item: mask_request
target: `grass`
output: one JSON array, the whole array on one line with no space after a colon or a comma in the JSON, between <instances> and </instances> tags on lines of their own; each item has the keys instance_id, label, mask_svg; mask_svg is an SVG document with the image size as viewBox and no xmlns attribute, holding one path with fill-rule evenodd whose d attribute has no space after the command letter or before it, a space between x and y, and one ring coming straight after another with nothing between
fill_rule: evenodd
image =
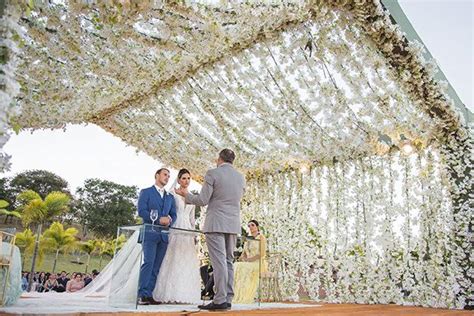
<instances>
[{"instance_id":1,"label":"grass","mask_svg":"<svg viewBox=\"0 0 474 316\"><path fill-rule=\"evenodd\" d=\"M71 254L60 254L57 262L55 272L59 272L63 270L69 273L76 272L85 272L87 259L87 255L83 254L79 256L75 256ZM37 258L35 270L36 271L52 272L54 263L55 253L45 253L42 262L38 262ZM88 274L94 269L101 271L111 259L110 257L104 255L102 259L102 263L100 263L100 256L96 256L92 255L90 261L88 269ZM31 257L27 257L22 266L22 270L29 271L31 270ZM79 257L82 264L77 264L77 257Z\"/></svg>"}]
</instances>

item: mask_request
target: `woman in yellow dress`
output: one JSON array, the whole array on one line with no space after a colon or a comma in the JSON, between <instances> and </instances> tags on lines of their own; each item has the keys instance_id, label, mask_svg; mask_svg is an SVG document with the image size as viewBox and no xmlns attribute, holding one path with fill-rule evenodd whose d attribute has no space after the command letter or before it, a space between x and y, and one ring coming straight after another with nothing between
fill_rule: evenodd
<instances>
[{"instance_id":1,"label":"woman in yellow dress","mask_svg":"<svg viewBox=\"0 0 474 316\"><path fill-rule=\"evenodd\" d=\"M256 295L259 282L260 273L263 273L267 271L266 251L266 238L260 233L259 224L256 220L251 220L248 224L251 237L245 242L243 252L239 260L234 266L234 294L233 303L242 304L248 304L253 303Z\"/></svg>"}]
</instances>

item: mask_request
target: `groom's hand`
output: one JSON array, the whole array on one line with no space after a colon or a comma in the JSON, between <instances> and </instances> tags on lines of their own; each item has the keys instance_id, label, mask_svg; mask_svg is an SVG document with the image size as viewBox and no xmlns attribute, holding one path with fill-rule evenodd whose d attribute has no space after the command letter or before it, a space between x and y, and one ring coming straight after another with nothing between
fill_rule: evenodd
<instances>
[{"instance_id":1,"label":"groom's hand","mask_svg":"<svg viewBox=\"0 0 474 316\"><path fill-rule=\"evenodd\" d=\"M160 217L159 221L160 225L167 226L169 226L171 221L170 222L170 218L168 217Z\"/></svg>"}]
</instances>

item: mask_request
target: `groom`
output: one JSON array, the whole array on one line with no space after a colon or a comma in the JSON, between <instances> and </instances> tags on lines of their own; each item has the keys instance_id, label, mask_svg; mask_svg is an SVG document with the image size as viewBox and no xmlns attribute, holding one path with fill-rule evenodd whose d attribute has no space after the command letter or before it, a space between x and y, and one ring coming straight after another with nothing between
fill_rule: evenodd
<instances>
[{"instance_id":1,"label":"groom","mask_svg":"<svg viewBox=\"0 0 474 316\"><path fill-rule=\"evenodd\" d=\"M146 225L144 235L141 239L142 243L144 260L140 270L139 282L138 301L138 305L159 304L159 302L155 301L152 294L154 289L159 271L168 246L168 231ZM163 189L169 180L170 174L169 170L165 168L161 168L155 174L155 183L152 187L141 190L138 201L138 214L143 220L144 224L152 224L150 217L151 210L158 210L158 218L156 223L165 226L170 226L172 222L175 222L177 217L174 196L168 193Z\"/></svg>"},{"instance_id":2,"label":"groom","mask_svg":"<svg viewBox=\"0 0 474 316\"><path fill-rule=\"evenodd\" d=\"M213 300L210 304L198 306L199 308L209 310L225 310L231 308L231 304L234 294L233 290L234 274L233 265L234 257L233 253L236 246L237 234L241 233L240 224L240 202L243 195L245 184L245 180L242 174L235 170L233 166L235 155L233 151L229 149L224 149L219 154L217 161L217 168L210 170L206 173L200 194L196 195L191 194L184 188L177 189L175 192L185 197L186 203L201 206L208 205L206 217L203 229L206 235L206 241L213 269L214 279L216 290Z\"/></svg>"}]
</instances>

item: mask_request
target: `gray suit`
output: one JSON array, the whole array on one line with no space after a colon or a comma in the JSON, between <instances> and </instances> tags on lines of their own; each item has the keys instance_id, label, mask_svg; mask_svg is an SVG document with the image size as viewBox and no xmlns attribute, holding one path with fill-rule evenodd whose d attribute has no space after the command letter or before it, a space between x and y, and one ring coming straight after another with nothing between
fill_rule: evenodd
<instances>
[{"instance_id":1,"label":"gray suit","mask_svg":"<svg viewBox=\"0 0 474 316\"><path fill-rule=\"evenodd\" d=\"M234 258L233 253L235 249L237 236L241 232L240 223L240 202L243 195L245 184L245 180L242 174L235 170L231 164L225 163L215 169L209 170L206 174L200 195L186 194L186 203L201 206L208 205L206 217L203 230L206 234L206 242L208 247L209 253L214 272L214 280L216 288L216 292L213 300L215 304L221 304L225 302L231 303L233 296L233 284L234 280L233 265Z\"/></svg>"}]
</instances>

